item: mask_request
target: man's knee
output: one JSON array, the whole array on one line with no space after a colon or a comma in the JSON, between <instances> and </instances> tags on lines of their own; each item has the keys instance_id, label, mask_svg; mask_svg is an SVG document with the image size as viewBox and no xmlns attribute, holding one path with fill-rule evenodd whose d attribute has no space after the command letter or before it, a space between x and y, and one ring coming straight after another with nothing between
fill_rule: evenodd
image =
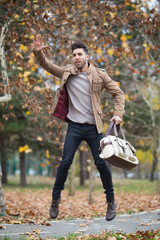
<instances>
[{"instance_id":1,"label":"man's knee","mask_svg":"<svg viewBox=\"0 0 160 240\"><path fill-rule=\"evenodd\" d=\"M95 163L96 166L98 170L104 170L109 167L107 165L106 163L107 162L99 158L98 159Z\"/></svg>"},{"instance_id":2,"label":"man's knee","mask_svg":"<svg viewBox=\"0 0 160 240\"><path fill-rule=\"evenodd\" d=\"M70 168L71 165L68 161L62 160L59 166L59 168L63 169L67 169L66 170Z\"/></svg>"}]
</instances>

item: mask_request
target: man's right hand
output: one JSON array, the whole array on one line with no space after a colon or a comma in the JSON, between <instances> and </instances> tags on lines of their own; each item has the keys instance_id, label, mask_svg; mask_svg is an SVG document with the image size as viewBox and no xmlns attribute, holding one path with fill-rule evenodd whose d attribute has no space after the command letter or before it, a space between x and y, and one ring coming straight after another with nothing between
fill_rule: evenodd
<instances>
[{"instance_id":1,"label":"man's right hand","mask_svg":"<svg viewBox=\"0 0 160 240\"><path fill-rule=\"evenodd\" d=\"M43 46L43 37L42 39L41 35L37 34L33 40L33 45L34 43L33 48L33 50L38 51L45 49L43 48L48 48L48 46L46 45Z\"/></svg>"}]
</instances>

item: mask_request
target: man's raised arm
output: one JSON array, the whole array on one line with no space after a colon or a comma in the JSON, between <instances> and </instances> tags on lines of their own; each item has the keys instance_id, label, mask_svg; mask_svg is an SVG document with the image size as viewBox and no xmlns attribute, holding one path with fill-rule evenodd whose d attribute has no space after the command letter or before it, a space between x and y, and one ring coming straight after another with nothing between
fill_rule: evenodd
<instances>
[{"instance_id":1,"label":"man's raised arm","mask_svg":"<svg viewBox=\"0 0 160 240\"><path fill-rule=\"evenodd\" d=\"M61 78L64 72L63 68L60 67L56 65L51 62L50 61L48 58L46 58L44 53L43 52L44 49L49 47L47 45L43 45L43 39L40 35L36 35L35 38L34 40L33 38L33 52L37 60L42 67L48 72L57 77Z\"/></svg>"}]
</instances>

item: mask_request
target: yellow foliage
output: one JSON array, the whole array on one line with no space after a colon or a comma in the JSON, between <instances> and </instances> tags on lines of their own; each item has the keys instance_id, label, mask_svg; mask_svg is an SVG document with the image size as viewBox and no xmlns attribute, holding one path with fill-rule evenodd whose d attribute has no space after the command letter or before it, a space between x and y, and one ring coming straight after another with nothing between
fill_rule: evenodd
<instances>
[{"instance_id":1,"label":"yellow foliage","mask_svg":"<svg viewBox=\"0 0 160 240\"><path fill-rule=\"evenodd\" d=\"M109 13L111 17L111 18L115 18L116 13L114 12L109 12Z\"/></svg>"},{"instance_id":2,"label":"yellow foliage","mask_svg":"<svg viewBox=\"0 0 160 240\"><path fill-rule=\"evenodd\" d=\"M136 8L136 12L140 12L140 10L137 6Z\"/></svg>"},{"instance_id":3,"label":"yellow foliage","mask_svg":"<svg viewBox=\"0 0 160 240\"><path fill-rule=\"evenodd\" d=\"M30 111L26 111L26 115L30 115L31 114Z\"/></svg>"},{"instance_id":4,"label":"yellow foliage","mask_svg":"<svg viewBox=\"0 0 160 240\"><path fill-rule=\"evenodd\" d=\"M120 87L120 83L118 82L116 82L117 86Z\"/></svg>"},{"instance_id":5,"label":"yellow foliage","mask_svg":"<svg viewBox=\"0 0 160 240\"><path fill-rule=\"evenodd\" d=\"M127 38L125 34L122 34L120 39L121 39L122 42L126 42L127 40Z\"/></svg>"},{"instance_id":6,"label":"yellow foliage","mask_svg":"<svg viewBox=\"0 0 160 240\"><path fill-rule=\"evenodd\" d=\"M21 153L27 150L28 148L29 150L29 146L27 145L23 146L24 147L20 146L19 149L20 154Z\"/></svg>"},{"instance_id":7,"label":"yellow foliage","mask_svg":"<svg viewBox=\"0 0 160 240\"><path fill-rule=\"evenodd\" d=\"M116 75L116 76L120 74L119 70L117 69L116 69L114 74Z\"/></svg>"},{"instance_id":8,"label":"yellow foliage","mask_svg":"<svg viewBox=\"0 0 160 240\"><path fill-rule=\"evenodd\" d=\"M24 76L22 75L24 74L20 73L17 75L21 78Z\"/></svg>"},{"instance_id":9,"label":"yellow foliage","mask_svg":"<svg viewBox=\"0 0 160 240\"><path fill-rule=\"evenodd\" d=\"M105 101L105 105L107 108L108 104L108 100Z\"/></svg>"},{"instance_id":10,"label":"yellow foliage","mask_svg":"<svg viewBox=\"0 0 160 240\"><path fill-rule=\"evenodd\" d=\"M68 11L68 8L65 8L65 12L67 15Z\"/></svg>"},{"instance_id":11,"label":"yellow foliage","mask_svg":"<svg viewBox=\"0 0 160 240\"><path fill-rule=\"evenodd\" d=\"M108 53L112 56L114 51L112 50L114 49L108 49Z\"/></svg>"},{"instance_id":12,"label":"yellow foliage","mask_svg":"<svg viewBox=\"0 0 160 240\"><path fill-rule=\"evenodd\" d=\"M25 71L23 74L24 77L28 77L31 73L30 71Z\"/></svg>"},{"instance_id":13,"label":"yellow foliage","mask_svg":"<svg viewBox=\"0 0 160 240\"><path fill-rule=\"evenodd\" d=\"M60 83L60 81L58 80L56 80L56 84L59 85Z\"/></svg>"},{"instance_id":14,"label":"yellow foliage","mask_svg":"<svg viewBox=\"0 0 160 240\"><path fill-rule=\"evenodd\" d=\"M22 10L26 13L28 13L30 11L27 9Z\"/></svg>"},{"instance_id":15,"label":"yellow foliage","mask_svg":"<svg viewBox=\"0 0 160 240\"><path fill-rule=\"evenodd\" d=\"M126 101L130 101L128 94L125 94L125 99Z\"/></svg>"},{"instance_id":16,"label":"yellow foliage","mask_svg":"<svg viewBox=\"0 0 160 240\"><path fill-rule=\"evenodd\" d=\"M32 41L34 37L34 35L31 35L31 36L29 37Z\"/></svg>"},{"instance_id":17,"label":"yellow foliage","mask_svg":"<svg viewBox=\"0 0 160 240\"><path fill-rule=\"evenodd\" d=\"M123 48L127 48L128 47L128 43L127 42L123 42L122 45Z\"/></svg>"},{"instance_id":18,"label":"yellow foliage","mask_svg":"<svg viewBox=\"0 0 160 240\"><path fill-rule=\"evenodd\" d=\"M45 70L45 74L50 75L50 73L46 71Z\"/></svg>"},{"instance_id":19,"label":"yellow foliage","mask_svg":"<svg viewBox=\"0 0 160 240\"><path fill-rule=\"evenodd\" d=\"M143 162L152 162L153 160L153 153L152 155L151 151L147 150L149 151L145 151L145 152L140 149L138 150L137 150L136 154L138 159Z\"/></svg>"},{"instance_id":20,"label":"yellow foliage","mask_svg":"<svg viewBox=\"0 0 160 240\"><path fill-rule=\"evenodd\" d=\"M143 14L147 19L148 15L147 13L143 13Z\"/></svg>"},{"instance_id":21,"label":"yellow foliage","mask_svg":"<svg viewBox=\"0 0 160 240\"><path fill-rule=\"evenodd\" d=\"M34 71L37 69L34 67L32 67L31 70Z\"/></svg>"},{"instance_id":22,"label":"yellow foliage","mask_svg":"<svg viewBox=\"0 0 160 240\"><path fill-rule=\"evenodd\" d=\"M150 63L151 66L157 62L155 61L153 62Z\"/></svg>"},{"instance_id":23,"label":"yellow foliage","mask_svg":"<svg viewBox=\"0 0 160 240\"><path fill-rule=\"evenodd\" d=\"M17 13L14 17L15 19L19 18L19 15Z\"/></svg>"},{"instance_id":24,"label":"yellow foliage","mask_svg":"<svg viewBox=\"0 0 160 240\"><path fill-rule=\"evenodd\" d=\"M103 132L105 133L108 128L108 124L106 123L104 123L103 128Z\"/></svg>"},{"instance_id":25,"label":"yellow foliage","mask_svg":"<svg viewBox=\"0 0 160 240\"><path fill-rule=\"evenodd\" d=\"M49 158L50 158L50 155L49 150L46 150L46 157Z\"/></svg>"},{"instance_id":26,"label":"yellow foliage","mask_svg":"<svg viewBox=\"0 0 160 240\"><path fill-rule=\"evenodd\" d=\"M102 56L102 51L100 47L98 47L97 51L97 55Z\"/></svg>"},{"instance_id":27,"label":"yellow foliage","mask_svg":"<svg viewBox=\"0 0 160 240\"><path fill-rule=\"evenodd\" d=\"M46 164L49 165L50 165L50 161L46 160Z\"/></svg>"},{"instance_id":28,"label":"yellow foliage","mask_svg":"<svg viewBox=\"0 0 160 240\"><path fill-rule=\"evenodd\" d=\"M143 145L143 143L144 143L142 139L140 140L139 141L139 145Z\"/></svg>"},{"instance_id":29,"label":"yellow foliage","mask_svg":"<svg viewBox=\"0 0 160 240\"><path fill-rule=\"evenodd\" d=\"M80 150L83 151L84 149L84 147L82 146L80 146Z\"/></svg>"},{"instance_id":30,"label":"yellow foliage","mask_svg":"<svg viewBox=\"0 0 160 240\"><path fill-rule=\"evenodd\" d=\"M87 13L83 13L83 16L86 17L87 15Z\"/></svg>"},{"instance_id":31,"label":"yellow foliage","mask_svg":"<svg viewBox=\"0 0 160 240\"><path fill-rule=\"evenodd\" d=\"M36 86L32 89L35 91L37 91L37 92L42 90L40 86Z\"/></svg>"},{"instance_id":32,"label":"yellow foliage","mask_svg":"<svg viewBox=\"0 0 160 240\"><path fill-rule=\"evenodd\" d=\"M20 49L25 52L29 51L28 50L27 46L25 46L22 44L20 44Z\"/></svg>"}]
</instances>

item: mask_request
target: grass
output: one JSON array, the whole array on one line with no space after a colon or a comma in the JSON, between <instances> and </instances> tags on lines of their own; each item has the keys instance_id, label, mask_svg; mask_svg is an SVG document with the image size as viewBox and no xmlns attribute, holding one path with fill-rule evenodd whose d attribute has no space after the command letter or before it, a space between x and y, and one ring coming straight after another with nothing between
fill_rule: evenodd
<instances>
[{"instance_id":1,"label":"grass","mask_svg":"<svg viewBox=\"0 0 160 240\"><path fill-rule=\"evenodd\" d=\"M149 180L129 179L113 179L115 193L119 193L123 192L127 193L131 193L140 194L138 193L151 194L158 193L158 181L150 182ZM21 187L20 187L19 182L19 177L15 176L9 176L8 179L8 184L4 185L3 186L4 191L10 189L14 189L19 188L23 191L23 190L28 189L32 190L33 188L34 192L36 190L52 189L54 183L54 179L53 178L37 176L32 176L34 177L28 176L27 179L27 186ZM89 182L87 179L85 182L85 186L80 186L79 184L79 180L77 177L75 180L75 189L78 191L89 191ZM103 189L101 181L98 177L94 181L94 191L98 192L99 191L103 191ZM66 190L68 187L68 181L66 184Z\"/></svg>"}]
</instances>

